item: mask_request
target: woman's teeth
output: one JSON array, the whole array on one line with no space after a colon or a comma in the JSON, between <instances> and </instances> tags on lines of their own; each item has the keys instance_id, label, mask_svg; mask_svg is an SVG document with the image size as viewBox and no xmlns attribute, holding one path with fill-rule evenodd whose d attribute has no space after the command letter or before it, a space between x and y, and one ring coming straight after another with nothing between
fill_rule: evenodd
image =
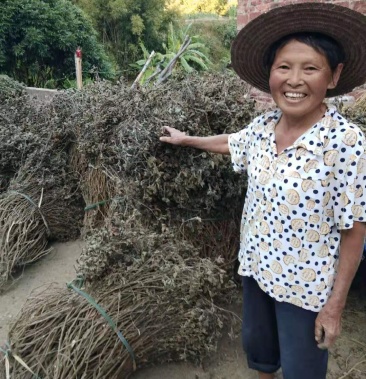
<instances>
[{"instance_id":1,"label":"woman's teeth","mask_svg":"<svg viewBox=\"0 0 366 379\"><path fill-rule=\"evenodd\" d=\"M294 98L299 99L297 98L302 98L306 97L306 95L302 93L292 93L286 92L285 95L285 97L290 98Z\"/></svg>"}]
</instances>

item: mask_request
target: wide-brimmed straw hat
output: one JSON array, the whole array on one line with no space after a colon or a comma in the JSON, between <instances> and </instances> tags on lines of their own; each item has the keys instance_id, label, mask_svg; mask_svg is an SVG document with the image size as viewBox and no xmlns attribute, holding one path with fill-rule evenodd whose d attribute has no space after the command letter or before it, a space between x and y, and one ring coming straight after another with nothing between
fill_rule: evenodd
<instances>
[{"instance_id":1,"label":"wide-brimmed straw hat","mask_svg":"<svg viewBox=\"0 0 366 379\"><path fill-rule=\"evenodd\" d=\"M259 16L250 22L239 32L232 45L231 52L232 67L241 78L258 89L269 93L269 73L265 65L265 57L270 45L289 34L304 32L311 32L322 33L331 37L343 47L346 58L345 65L336 88L327 91L327 97L338 96L349 92L366 82L366 16L343 6L326 3L298 3L275 8Z\"/></svg>"}]
</instances>

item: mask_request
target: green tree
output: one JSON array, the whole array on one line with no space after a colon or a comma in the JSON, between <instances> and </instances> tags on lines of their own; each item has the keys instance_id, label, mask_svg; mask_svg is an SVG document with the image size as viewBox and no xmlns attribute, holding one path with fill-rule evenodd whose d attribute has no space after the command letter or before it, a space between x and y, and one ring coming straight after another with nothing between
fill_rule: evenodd
<instances>
[{"instance_id":1,"label":"green tree","mask_svg":"<svg viewBox=\"0 0 366 379\"><path fill-rule=\"evenodd\" d=\"M184 14L207 13L222 15L226 15L230 8L237 6L237 0L169 0L169 8L180 10L179 11Z\"/></svg>"},{"instance_id":2,"label":"green tree","mask_svg":"<svg viewBox=\"0 0 366 379\"><path fill-rule=\"evenodd\" d=\"M176 19L176 11L166 9L169 0L74 0L74 3L78 5L88 14L99 33L102 41L108 46L110 53L113 54L121 69L128 69L130 63L135 62L140 54L140 50L139 45L142 41L148 50L157 49L165 39L169 23Z\"/></svg>"},{"instance_id":3,"label":"green tree","mask_svg":"<svg viewBox=\"0 0 366 379\"><path fill-rule=\"evenodd\" d=\"M28 85L43 86L45 82L53 79L60 82L66 79L71 79L75 77L75 70L74 55L76 48L80 46L83 52L83 71L89 72L92 70L100 72L100 76L109 78L113 76L112 64L97 39L97 34L91 23L80 9L67 0L2 0L2 8L0 14L0 72L5 73Z\"/></svg>"}]
</instances>

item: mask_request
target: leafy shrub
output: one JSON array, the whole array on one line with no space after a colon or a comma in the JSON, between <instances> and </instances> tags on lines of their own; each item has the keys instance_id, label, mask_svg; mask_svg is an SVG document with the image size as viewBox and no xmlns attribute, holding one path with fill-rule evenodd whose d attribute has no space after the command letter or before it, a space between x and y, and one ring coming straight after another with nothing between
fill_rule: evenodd
<instances>
[{"instance_id":1,"label":"leafy shrub","mask_svg":"<svg viewBox=\"0 0 366 379\"><path fill-rule=\"evenodd\" d=\"M88 73L94 66L102 77L113 78L113 71L111 63L103 49L97 40L97 35L90 22L82 11L67 0L30 0L26 1L20 0L3 0L0 16L0 71L7 74L28 85L41 87L49 80L57 81L57 85L67 78L75 78L75 67L74 56L76 48L80 46L83 51L83 69Z\"/></svg>"}]
</instances>

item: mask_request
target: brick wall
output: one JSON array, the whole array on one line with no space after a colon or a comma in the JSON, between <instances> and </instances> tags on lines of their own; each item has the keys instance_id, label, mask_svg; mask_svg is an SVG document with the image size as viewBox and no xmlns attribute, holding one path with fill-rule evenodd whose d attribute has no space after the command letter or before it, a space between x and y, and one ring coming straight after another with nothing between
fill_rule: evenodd
<instances>
[{"instance_id":1,"label":"brick wall","mask_svg":"<svg viewBox=\"0 0 366 379\"><path fill-rule=\"evenodd\" d=\"M319 2L336 4L347 7L360 12L366 15L366 0L290 0L238 0L237 17L237 26L238 30L245 26L248 22L255 18L264 12L279 6L301 2L314 2L319 3ZM255 89L253 89L252 94L259 104L257 105L271 103L271 99L270 96ZM363 87L356 90L349 95L357 98L366 92L363 85Z\"/></svg>"},{"instance_id":2,"label":"brick wall","mask_svg":"<svg viewBox=\"0 0 366 379\"><path fill-rule=\"evenodd\" d=\"M260 14L278 6L289 4L298 3L298 0L238 0L237 17L237 25L239 30L251 20L255 18L260 15ZM366 0L301 0L301 2L316 2L331 3L340 5L345 6L360 12L366 14Z\"/></svg>"}]
</instances>

